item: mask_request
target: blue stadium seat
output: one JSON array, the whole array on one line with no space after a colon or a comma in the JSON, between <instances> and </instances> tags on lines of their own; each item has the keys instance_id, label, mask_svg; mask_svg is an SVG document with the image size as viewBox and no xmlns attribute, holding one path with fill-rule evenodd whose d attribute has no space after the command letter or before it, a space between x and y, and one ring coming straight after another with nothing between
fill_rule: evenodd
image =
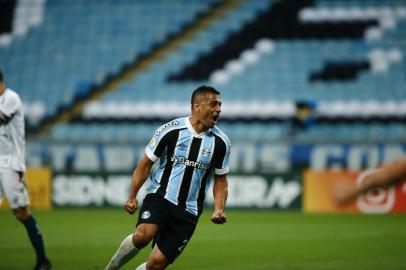
<instances>
[{"instance_id":1,"label":"blue stadium seat","mask_svg":"<svg viewBox=\"0 0 406 270\"><path fill-rule=\"evenodd\" d=\"M199 13L209 9L216 0L198 2L194 1L182 1L175 4L160 0L152 4L145 2L122 1L118 2L111 0L100 2L96 0L82 1L73 3L68 0L47 1L43 23L40 27L31 29L26 36L14 39L9 47L0 47L0 57L4 73L6 73L8 82L14 89L18 89L24 100L33 100L33 94L39 100L45 100L49 93L53 92L59 97L46 100L47 115L52 115L60 105L70 104L80 90L76 89L80 82L96 83L102 81L107 74L116 72L125 64L134 59L137 55L147 52L156 44L161 42L171 34L178 32L186 24L194 20Z\"/></svg>"}]
</instances>

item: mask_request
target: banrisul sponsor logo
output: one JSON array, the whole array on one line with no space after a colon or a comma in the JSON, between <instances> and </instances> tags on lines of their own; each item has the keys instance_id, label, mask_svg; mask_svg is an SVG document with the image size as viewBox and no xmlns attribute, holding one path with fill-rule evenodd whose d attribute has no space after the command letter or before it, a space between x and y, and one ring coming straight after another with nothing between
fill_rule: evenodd
<instances>
[{"instance_id":1,"label":"banrisul sponsor logo","mask_svg":"<svg viewBox=\"0 0 406 270\"><path fill-rule=\"evenodd\" d=\"M172 154L171 161L175 163L182 164L195 168L207 170L210 166L200 161L193 161L186 158L182 156L178 157Z\"/></svg>"},{"instance_id":2,"label":"banrisul sponsor logo","mask_svg":"<svg viewBox=\"0 0 406 270\"><path fill-rule=\"evenodd\" d=\"M174 125L178 125L180 123L176 120L174 120L170 122L163 125L156 130L155 135L159 136L165 129Z\"/></svg>"}]
</instances>

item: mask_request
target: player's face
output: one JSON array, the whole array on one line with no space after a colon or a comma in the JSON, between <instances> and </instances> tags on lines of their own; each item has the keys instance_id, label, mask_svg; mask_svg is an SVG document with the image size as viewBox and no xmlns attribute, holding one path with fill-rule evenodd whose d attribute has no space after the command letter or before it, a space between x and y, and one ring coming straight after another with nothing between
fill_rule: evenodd
<instances>
[{"instance_id":1,"label":"player's face","mask_svg":"<svg viewBox=\"0 0 406 270\"><path fill-rule=\"evenodd\" d=\"M221 112L221 107L222 103L220 100L220 95L210 93L206 95L206 96L202 101L200 105L200 114L199 112L200 117L200 121L206 129L213 127L217 122Z\"/></svg>"}]
</instances>

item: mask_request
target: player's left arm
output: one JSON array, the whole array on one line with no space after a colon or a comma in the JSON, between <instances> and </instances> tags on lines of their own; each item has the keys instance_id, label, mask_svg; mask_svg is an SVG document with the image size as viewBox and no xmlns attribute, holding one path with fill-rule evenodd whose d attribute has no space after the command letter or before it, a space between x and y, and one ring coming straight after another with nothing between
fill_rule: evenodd
<instances>
[{"instance_id":1,"label":"player's left arm","mask_svg":"<svg viewBox=\"0 0 406 270\"><path fill-rule=\"evenodd\" d=\"M216 224L223 224L228 220L224 211L228 195L228 184L227 175L229 172L229 161L231 150L231 143L227 137L223 137L222 143L218 143L220 151L219 149L218 155L215 160L214 181L213 189L214 201L214 212L211 217L211 221Z\"/></svg>"},{"instance_id":2,"label":"player's left arm","mask_svg":"<svg viewBox=\"0 0 406 270\"><path fill-rule=\"evenodd\" d=\"M224 211L228 195L228 187L227 174L223 174L225 175L215 175L214 186L213 184L214 204L214 212L211 217L211 221L216 224L222 224L226 222L227 221L227 217Z\"/></svg>"}]
</instances>

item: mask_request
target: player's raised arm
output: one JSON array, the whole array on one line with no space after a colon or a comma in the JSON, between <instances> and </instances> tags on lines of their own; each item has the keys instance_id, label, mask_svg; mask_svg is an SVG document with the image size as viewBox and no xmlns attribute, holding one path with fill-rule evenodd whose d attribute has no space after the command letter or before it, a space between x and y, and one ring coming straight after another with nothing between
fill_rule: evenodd
<instances>
[{"instance_id":1,"label":"player's raised arm","mask_svg":"<svg viewBox=\"0 0 406 270\"><path fill-rule=\"evenodd\" d=\"M223 175L216 175L214 181L213 189L214 199L214 212L211 218L211 221L216 224L222 224L226 222L227 220L226 214L225 214L224 210L226 203L228 195L228 186L227 175L225 174Z\"/></svg>"},{"instance_id":2,"label":"player's raised arm","mask_svg":"<svg viewBox=\"0 0 406 270\"><path fill-rule=\"evenodd\" d=\"M140 189L147 179L153 165L153 161L148 158L147 155L144 155L143 159L140 160L132 175L131 187L128 199L124 206L125 210L130 214L134 214L137 209L138 206L137 195Z\"/></svg>"}]
</instances>

